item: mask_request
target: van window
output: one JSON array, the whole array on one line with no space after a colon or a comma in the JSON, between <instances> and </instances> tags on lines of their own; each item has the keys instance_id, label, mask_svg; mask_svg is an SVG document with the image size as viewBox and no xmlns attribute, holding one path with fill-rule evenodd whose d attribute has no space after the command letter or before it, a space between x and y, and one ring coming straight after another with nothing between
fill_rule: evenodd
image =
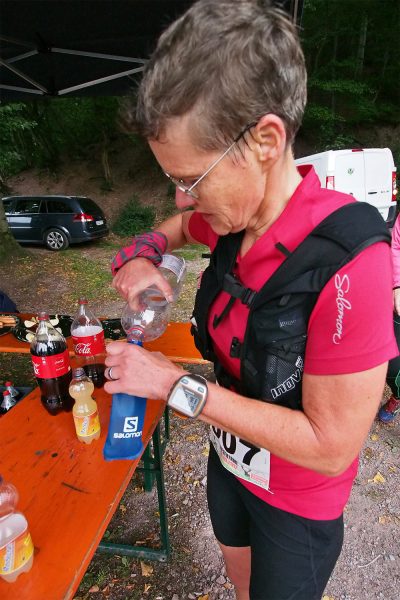
<instances>
[{"instance_id":1,"label":"van window","mask_svg":"<svg viewBox=\"0 0 400 600\"><path fill-rule=\"evenodd\" d=\"M47 204L48 212L51 213L55 213L70 214L74 213L74 211L70 204L60 199L47 199Z\"/></svg>"},{"instance_id":2,"label":"van window","mask_svg":"<svg viewBox=\"0 0 400 600\"><path fill-rule=\"evenodd\" d=\"M12 199L3 199L3 205L5 213L7 214L11 213L10 212L12 201Z\"/></svg>"},{"instance_id":3,"label":"van window","mask_svg":"<svg viewBox=\"0 0 400 600\"><path fill-rule=\"evenodd\" d=\"M36 198L21 198L16 200L15 209L14 213L18 214L31 213L39 213L40 211L41 200Z\"/></svg>"}]
</instances>

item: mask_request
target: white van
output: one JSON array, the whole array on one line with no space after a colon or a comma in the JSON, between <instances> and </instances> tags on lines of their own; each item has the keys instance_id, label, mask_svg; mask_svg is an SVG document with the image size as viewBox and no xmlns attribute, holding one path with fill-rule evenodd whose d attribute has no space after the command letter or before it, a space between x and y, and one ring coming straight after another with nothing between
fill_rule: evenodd
<instances>
[{"instance_id":1,"label":"white van","mask_svg":"<svg viewBox=\"0 0 400 600\"><path fill-rule=\"evenodd\" d=\"M333 189L352 195L356 200L368 202L377 208L389 227L393 226L396 216L396 202L397 198L396 177L396 171L391 150L387 148L369 148L361 149L332 150L296 159L296 165L309 164L313 166L321 182L322 187Z\"/></svg>"}]
</instances>

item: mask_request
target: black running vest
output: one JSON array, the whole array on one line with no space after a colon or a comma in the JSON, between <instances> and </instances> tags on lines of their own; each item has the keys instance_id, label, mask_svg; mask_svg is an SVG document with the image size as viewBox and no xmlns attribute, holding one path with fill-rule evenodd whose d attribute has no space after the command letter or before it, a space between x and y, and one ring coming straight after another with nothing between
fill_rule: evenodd
<instances>
[{"instance_id":1,"label":"black running vest","mask_svg":"<svg viewBox=\"0 0 400 600\"><path fill-rule=\"evenodd\" d=\"M245 231L220 237L201 280L201 284L196 296L192 320L192 332L196 346L204 358L213 362L217 381L225 387L232 388L246 396L296 409L302 409L301 390L308 321L320 293L324 286L335 273L365 248L377 242L384 241L390 244L390 235L377 209L366 203L354 202L338 209L326 217L291 253L280 243L275 246L286 255L286 259L258 292L244 287L232 271ZM231 296L222 313L210 325L216 330L236 301L248 305L249 311L244 340L232 337L229 355L240 359L240 380L236 379L223 368L214 351L211 338L207 330L208 315L211 305L222 289Z\"/></svg>"}]
</instances>

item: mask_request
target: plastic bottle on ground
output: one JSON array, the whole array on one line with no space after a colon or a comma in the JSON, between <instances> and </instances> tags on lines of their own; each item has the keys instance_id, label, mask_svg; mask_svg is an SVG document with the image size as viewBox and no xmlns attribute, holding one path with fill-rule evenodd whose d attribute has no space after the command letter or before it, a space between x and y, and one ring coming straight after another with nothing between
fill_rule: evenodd
<instances>
[{"instance_id":1,"label":"plastic bottle on ground","mask_svg":"<svg viewBox=\"0 0 400 600\"><path fill-rule=\"evenodd\" d=\"M91 397L94 390L94 385L91 379L85 373L84 369L80 367L73 370L73 377L69 387L69 395L76 400L72 410L77 437L82 443L90 444L93 440L97 440L100 436L100 425L97 405L96 401Z\"/></svg>"},{"instance_id":2,"label":"plastic bottle on ground","mask_svg":"<svg viewBox=\"0 0 400 600\"><path fill-rule=\"evenodd\" d=\"M0 577L10 583L14 582L20 574L27 572L31 569L33 563L34 553L33 543L28 528L28 523L24 515L20 512L14 511L18 500L18 492L13 484L5 482L0 474Z\"/></svg>"}]
</instances>

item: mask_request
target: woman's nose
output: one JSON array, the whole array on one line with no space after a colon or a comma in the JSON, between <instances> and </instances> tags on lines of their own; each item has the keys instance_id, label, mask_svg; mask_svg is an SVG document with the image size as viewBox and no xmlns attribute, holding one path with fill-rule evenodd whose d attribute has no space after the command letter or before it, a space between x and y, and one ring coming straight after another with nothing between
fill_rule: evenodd
<instances>
[{"instance_id":1,"label":"woman's nose","mask_svg":"<svg viewBox=\"0 0 400 600\"><path fill-rule=\"evenodd\" d=\"M190 196L178 188L176 188L175 202L178 209L181 210L193 206L195 203L195 199Z\"/></svg>"}]
</instances>

